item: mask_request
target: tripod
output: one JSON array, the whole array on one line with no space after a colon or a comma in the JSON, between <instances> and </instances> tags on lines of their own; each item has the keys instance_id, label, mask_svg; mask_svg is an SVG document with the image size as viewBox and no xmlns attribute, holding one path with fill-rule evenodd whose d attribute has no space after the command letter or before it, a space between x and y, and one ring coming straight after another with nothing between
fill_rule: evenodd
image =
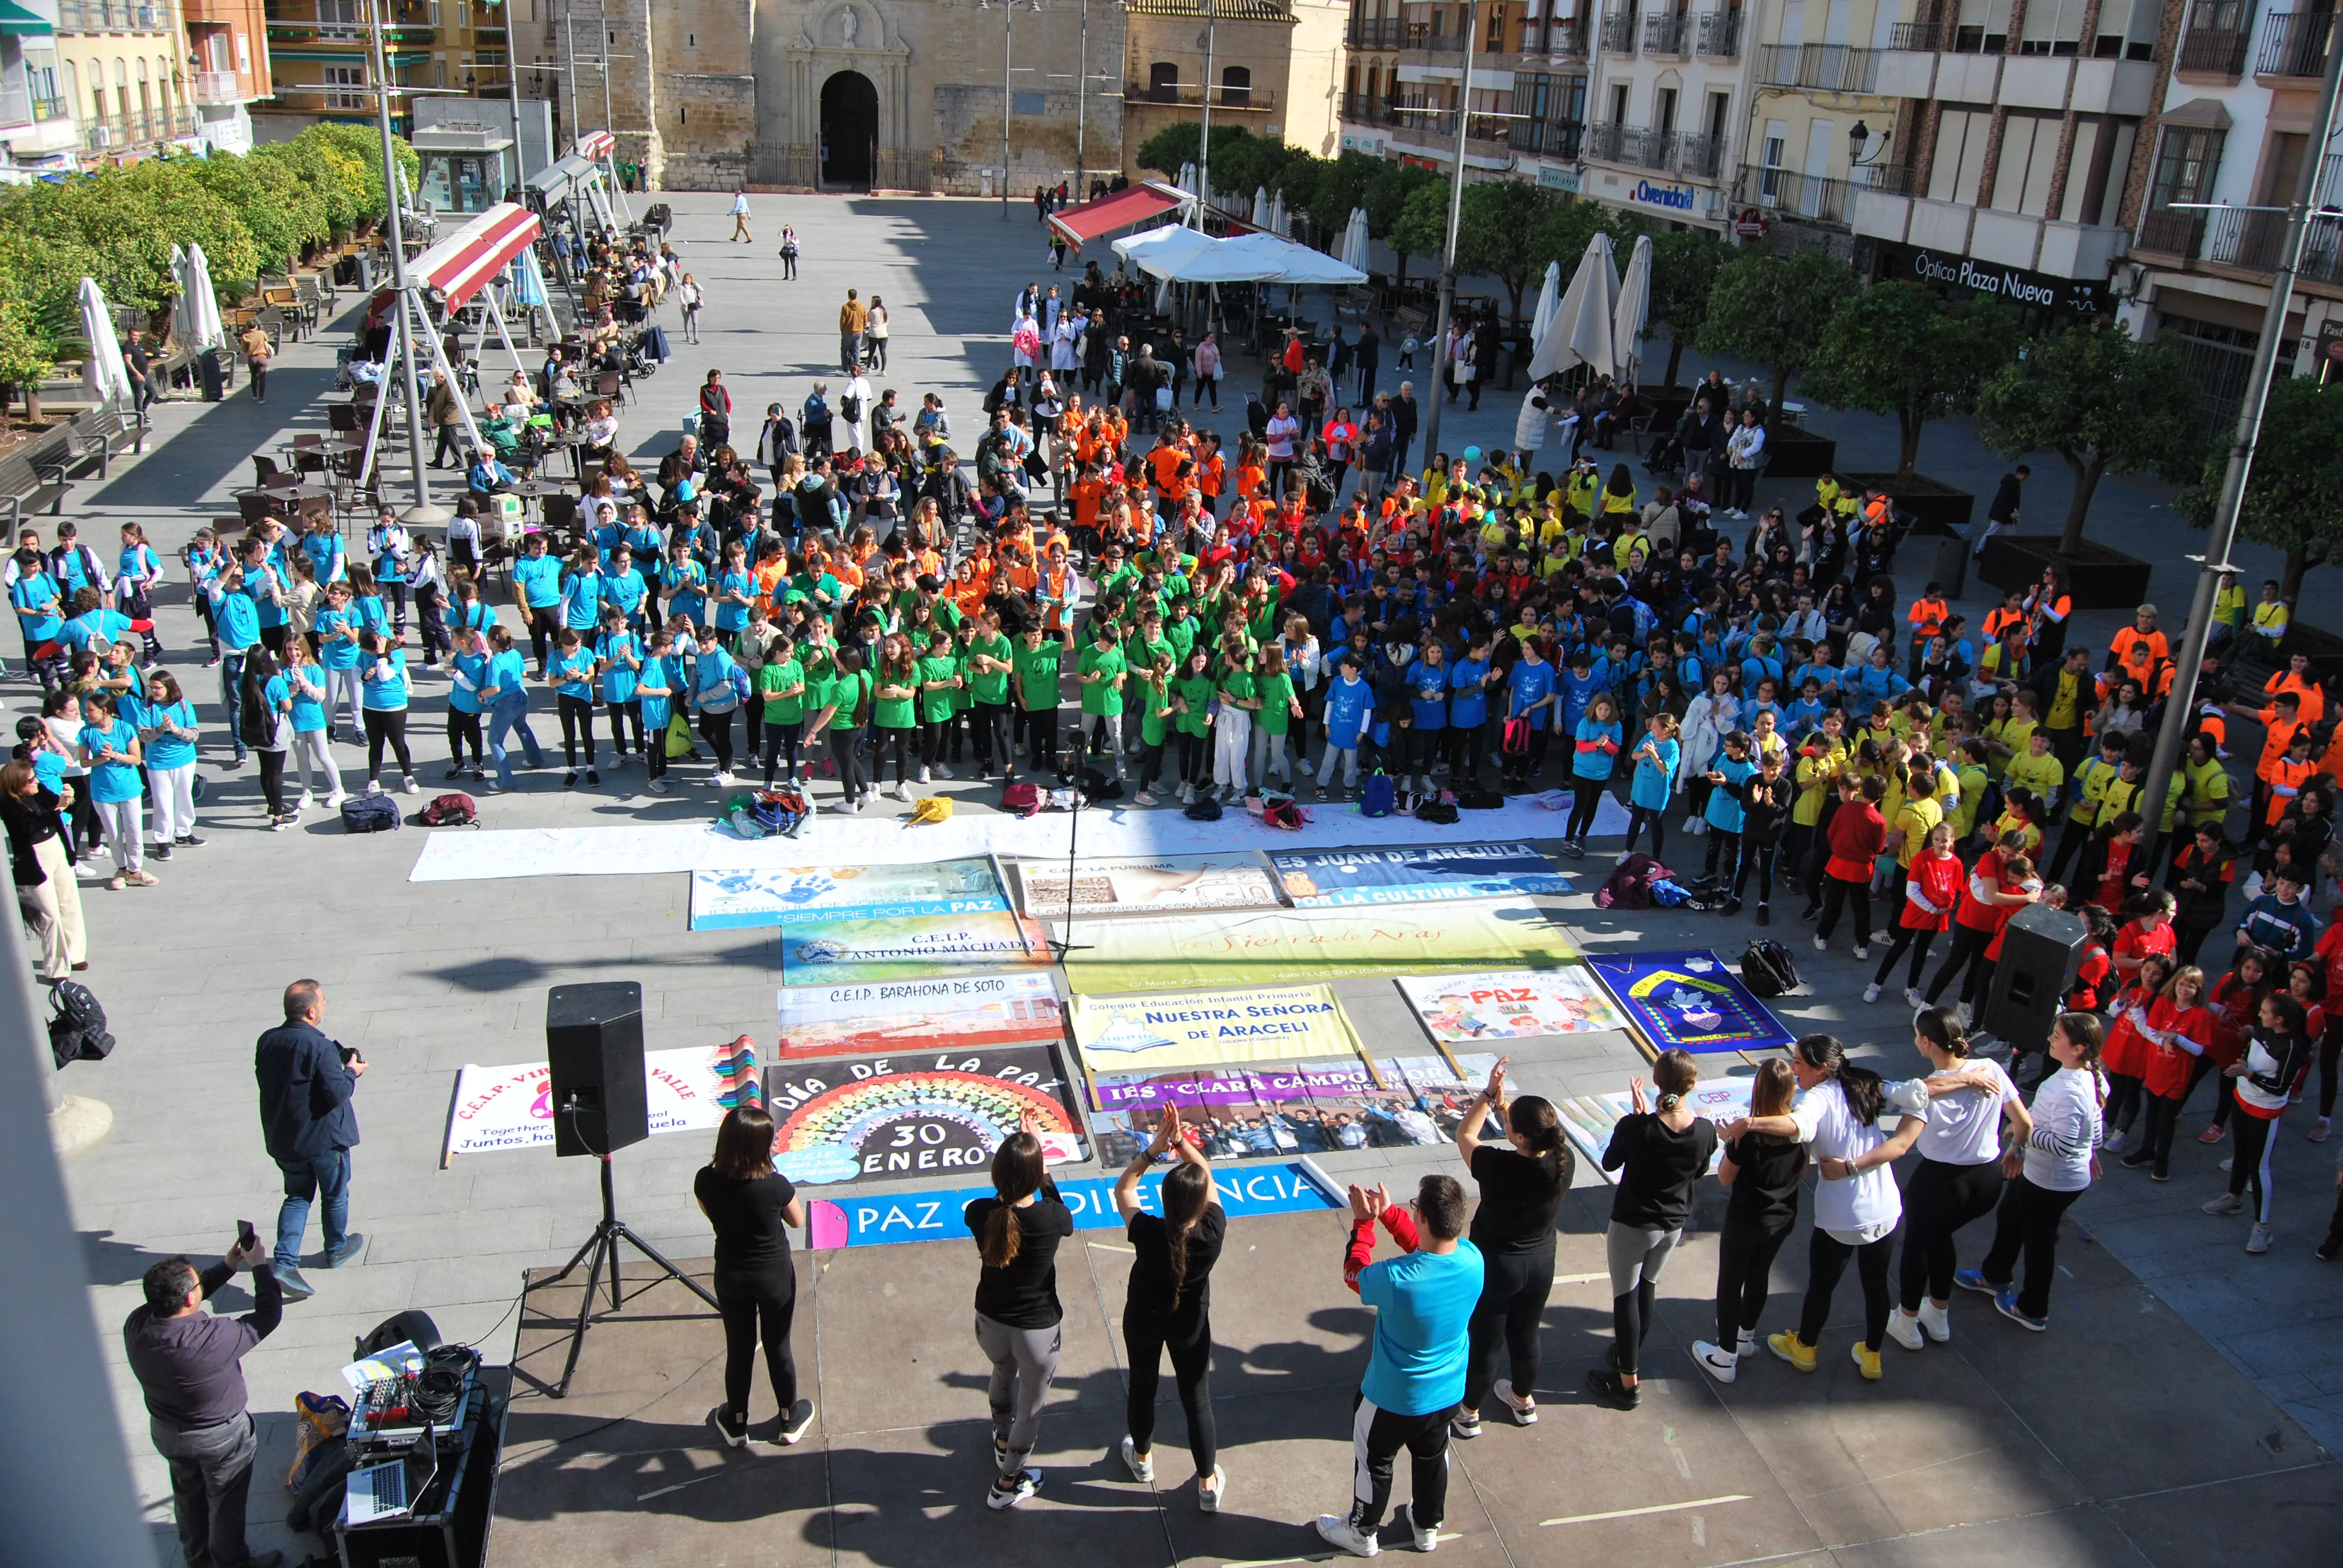
<instances>
[{"instance_id":1,"label":"tripod","mask_svg":"<svg viewBox=\"0 0 2343 1568\"><path fill-rule=\"evenodd\" d=\"M591 1254L592 1260L562 1377L548 1392L556 1398L566 1397L592 1316L597 1289L607 1264L612 1312L623 1310L618 1244L622 1240L671 1278L686 1286L714 1310L719 1305L711 1293L640 1238L616 1215L610 1155L598 1155L603 1214L594 1231L558 1273L539 1283L548 1286L564 1281Z\"/></svg>"}]
</instances>

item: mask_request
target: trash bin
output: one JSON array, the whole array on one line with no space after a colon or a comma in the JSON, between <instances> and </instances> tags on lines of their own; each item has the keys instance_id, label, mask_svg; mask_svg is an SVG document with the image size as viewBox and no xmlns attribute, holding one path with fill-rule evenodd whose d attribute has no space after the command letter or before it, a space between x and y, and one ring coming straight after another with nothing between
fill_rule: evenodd
<instances>
[{"instance_id":1,"label":"trash bin","mask_svg":"<svg viewBox=\"0 0 2343 1568\"><path fill-rule=\"evenodd\" d=\"M203 349L196 358L203 399L208 402L220 402L225 396L226 372L220 349L215 347Z\"/></svg>"},{"instance_id":2,"label":"trash bin","mask_svg":"<svg viewBox=\"0 0 2343 1568\"><path fill-rule=\"evenodd\" d=\"M1959 598L1964 594L1966 575L1970 560L1970 541L1941 525L1922 525L1913 527L1897 551L1900 574L1908 573L1916 586L1932 580L1941 585L1947 598Z\"/></svg>"}]
</instances>

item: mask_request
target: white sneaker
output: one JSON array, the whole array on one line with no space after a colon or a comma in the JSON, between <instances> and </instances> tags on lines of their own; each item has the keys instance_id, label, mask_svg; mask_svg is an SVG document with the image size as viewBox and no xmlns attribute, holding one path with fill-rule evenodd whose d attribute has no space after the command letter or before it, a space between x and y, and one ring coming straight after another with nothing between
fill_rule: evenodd
<instances>
[{"instance_id":1,"label":"white sneaker","mask_svg":"<svg viewBox=\"0 0 2343 1568\"><path fill-rule=\"evenodd\" d=\"M1852 956L1859 961L1867 961L1869 950L1867 942L1856 944L1851 950Z\"/></svg>"},{"instance_id":2,"label":"white sneaker","mask_svg":"<svg viewBox=\"0 0 2343 1568\"><path fill-rule=\"evenodd\" d=\"M1916 1315L1907 1315L1900 1307L1890 1312L1885 1329L1887 1337L1908 1351L1918 1352L1924 1348L1925 1341Z\"/></svg>"},{"instance_id":3,"label":"white sneaker","mask_svg":"<svg viewBox=\"0 0 2343 1568\"><path fill-rule=\"evenodd\" d=\"M313 807L314 799L312 793L305 789L295 803L293 809L297 811L306 811Z\"/></svg>"},{"instance_id":4,"label":"white sneaker","mask_svg":"<svg viewBox=\"0 0 2343 1568\"><path fill-rule=\"evenodd\" d=\"M1828 951L1828 939L1817 934L1813 939L1813 946L1816 951Z\"/></svg>"},{"instance_id":5,"label":"white sneaker","mask_svg":"<svg viewBox=\"0 0 2343 1568\"><path fill-rule=\"evenodd\" d=\"M414 796L419 793L419 786L417 780L410 775L402 776L401 790L407 795Z\"/></svg>"},{"instance_id":6,"label":"white sneaker","mask_svg":"<svg viewBox=\"0 0 2343 1568\"><path fill-rule=\"evenodd\" d=\"M370 779L367 783L364 793L369 797L377 796L383 792L378 779Z\"/></svg>"},{"instance_id":7,"label":"white sneaker","mask_svg":"<svg viewBox=\"0 0 2343 1568\"><path fill-rule=\"evenodd\" d=\"M1970 1003L1964 1001L1957 1003L1955 1010L1957 1019L1964 1030L1971 1029L1976 1021Z\"/></svg>"},{"instance_id":8,"label":"white sneaker","mask_svg":"<svg viewBox=\"0 0 2343 1568\"><path fill-rule=\"evenodd\" d=\"M1497 1379L1493 1384L1493 1391L1518 1425L1525 1426L1535 1424L1538 1418L1538 1411L1534 1398L1516 1396L1509 1379Z\"/></svg>"},{"instance_id":9,"label":"white sneaker","mask_svg":"<svg viewBox=\"0 0 2343 1568\"><path fill-rule=\"evenodd\" d=\"M329 810L337 810L347 797L343 791L337 789L324 798L322 803L324 809Z\"/></svg>"},{"instance_id":10,"label":"white sneaker","mask_svg":"<svg viewBox=\"0 0 2343 1568\"><path fill-rule=\"evenodd\" d=\"M922 785L927 785L932 783L932 775L931 769L926 766L921 766L918 773L918 782Z\"/></svg>"},{"instance_id":11,"label":"white sneaker","mask_svg":"<svg viewBox=\"0 0 2343 1568\"><path fill-rule=\"evenodd\" d=\"M1730 1384L1737 1378L1738 1353L1705 1341L1696 1341L1692 1347L1694 1358L1702 1368L1719 1382Z\"/></svg>"},{"instance_id":12,"label":"white sneaker","mask_svg":"<svg viewBox=\"0 0 2343 1568\"><path fill-rule=\"evenodd\" d=\"M1201 1512L1211 1513L1219 1512L1228 1489L1228 1483L1223 1467L1216 1465L1211 1479L1213 1484L1208 1488L1202 1484L1203 1478L1199 1479L1197 1503Z\"/></svg>"},{"instance_id":13,"label":"white sneaker","mask_svg":"<svg viewBox=\"0 0 2343 1568\"><path fill-rule=\"evenodd\" d=\"M933 772L942 779L948 780L956 777L952 769L940 763L934 766ZM923 782L928 781L925 776L927 771L923 769Z\"/></svg>"},{"instance_id":14,"label":"white sneaker","mask_svg":"<svg viewBox=\"0 0 2343 1568\"><path fill-rule=\"evenodd\" d=\"M2273 1231L2269 1226L2258 1222L2254 1226L2246 1248L2247 1252L2253 1255L2262 1255L2269 1250L2273 1240Z\"/></svg>"},{"instance_id":15,"label":"white sneaker","mask_svg":"<svg viewBox=\"0 0 2343 1568\"><path fill-rule=\"evenodd\" d=\"M2202 1211L2207 1214L2218 1216L2234 1214L2240 1211L2243 1206L2241 1197L2232 1193L2224 1193L2201 1205Z\"/></svg>"},{"instance_id":16,"label":"white sneaker","mask_svg":"<svg viewBox=\"0 0 2343 1568\"><path fill-rule=\"evenodd\" d=\"M908 802L910 797L905 785L900 783L885 792L889 798L898 801Z\"/></svg>"},{"instance_id":17,"label":"white sneaker","mask_svg":"<svg viewBox=\"0 0 2343 1568\"><path fill-rule=\"evenodd\" d=\"M1121 1440L1120 1452L1123 1462L1133 1478L1140 1483L1153 1483L1154 1473L1151 1456L1142 1457L1138 1454L1132 1438L1126 1434Z\"/></svg>"},{"instance_id":18,"label":"white sneaker","mask_svg":"<svg viewBox=\"0 0 2343 1568\"><path fill-rule=\"evenodd\" d=\"M1916 988L1907 987L1904 992L1904 1000L1907 1007L1916 1013L1925 1010L1926 1004L1924 998Z\"/></svg>"},{"instance_id":19,"label":"white sneaker","mask_svg":"<svg viewBox=\"0 0 2343 1568\"><path fill-rule=\"evenodd\" d=\"M1940 1343L1949 1342L1951 1336L1948 1309L1925 1298L1917 1312L1918 1323L1930 1338Z\"/></svg>"},{"instance_id":20,"label":"white sneaker","mask_svg":"<svg viewBox=\"0 0 2343 1568\"><path fill-rule=\"evenodd\" d=\"M1440 1538L1437 1530L1418 1527L1414 1523L1411 1503L1394 1513L1393 1523L1403 1523L1410 1532L1416 1552L1428 1553L1435 1549Z\"/></svg>"},{"instance_id":21,"label":"white sneaker","mask_svg":"<svg viewBox=\"0 0 2343 1568\"><path fill-rule=\"evenodd\" d=\"M1881 993L1881 987L1875 982L1866 984L1862 997L1865 1003L1875 1003Z\"/></svg>"},{"instance_id":22,"label":"white sneaker","mask_svg":"<svg viewBox=\"0 0 2343 1568\"><path fill-rule=\"evenodd\" d=\"M1322 1539L1344 1552L1358 1557L1371 1558L1380 1554L1380 1543L1375 1536L1360 1532L1353 1525L1346 1515L1319 1515L1315 1527Z\"/></svg>"},{"instance_id":23,"label":"white sneaker","mask_svg":"<svg viewBox=\"0 0 2343 1568\"><path fill-rule=\"evenodd\" d=\"M1019 1472L1012 1477L1003 1477L1011 1483L1005 1488L997 1483L988 1488L986 1501L989 1507L996 1511L1012 1508L1039 1491L1042 1479L1041 1471L1029 1468Z\"/></svg>"},{"instance_id":24,"label":"white sneaker","mask_svg":"<svg viewBox=\"0 0 2343 1568\"><path fill-rule=\"evenodd\" d=\"M712 781L718 788L729 788L735 781L734 776L729 771L719 770L712 775Z\"/></svg>"}]
</instances>

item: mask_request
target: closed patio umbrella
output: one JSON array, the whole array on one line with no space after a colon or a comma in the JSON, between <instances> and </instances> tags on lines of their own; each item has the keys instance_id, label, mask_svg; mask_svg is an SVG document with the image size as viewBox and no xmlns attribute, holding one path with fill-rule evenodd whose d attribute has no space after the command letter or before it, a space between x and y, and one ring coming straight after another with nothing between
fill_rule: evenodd
<instances>
[{"instance_id":1,"label":"closed patio umbrella","mask_svg":"<svg viewBox=\"0 0 2343 1568\"><path fill-rule=\"evenodd\" d=\"M1598 231L1591 241L1544 337L1535 346L1529 370L1531 379L1538 379L1583 363L1604 374L1615 373L1614 323L1620 288L1611 235Z\"/></svg>"}]
</instances>

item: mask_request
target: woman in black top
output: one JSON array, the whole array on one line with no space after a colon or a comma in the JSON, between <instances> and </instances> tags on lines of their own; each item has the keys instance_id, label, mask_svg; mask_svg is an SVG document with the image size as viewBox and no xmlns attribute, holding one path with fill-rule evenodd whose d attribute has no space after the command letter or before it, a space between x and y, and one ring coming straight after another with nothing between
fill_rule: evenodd
<instances>
[{"instance_id":1,"label":"woman in black top","mask_svg":"<svg viewBox=\"0 0 2343 1568\"><path fill-rule=\"evenodd\" d=\"M1734 1382L1741 1352L1756 1349L1755 1332L1766 1303L1771 1264L1795 1227L1798 1196L1807 1162L1805 1145L1795 1139L1750 1132L1726 1144L1717 1179L1731 1193L1720 1242L1716 1300L1717 1342L1694 1342L1694 1359L1720 1382ZM1795 1078L1787 1060L1775 1057L1759 1065L1752 1091L1752 1117L1787 1115L1795 1092Z\"/></svg>"},{"instance_id":2,"label":"woman in black top","mask_svg":"<svg viewBox=\"0 0 2343 1568\"><path fill-rule=\"evenodd\" d=\"M773 1168L774 1123L761 1105L746 1104L729 1111L719 1127L712 1161L695 1175L694 1195L716 1232L714 1282L726 1337L725 1403L710 1411L708 1421L729 1446L745 1447L749 1437L749 1404L757 1343L761 1335L779 1416L777 1441L792 1445L800 1440L816 1412L813 1402L799 1397L790 1341L795 1302L795 1278L786 1228L804 1225L803 1208L791 1183Z\"/></svg>"},{"instance_id":3,"label":"woman in black top","mask_svg":"<svg viewBox=\"0 0 2343 1568\"><path fill-rule=\"evenodd\" d=\"M1463 1399L1450 1425L1455 1437L1469 1439L1479 1435L1483 1398L1492 1389L1518 1424L1534 1424L1538 1415L1533 1392L1538 1372L1538 1332L1554 1278L1555 1261L1554 1217L1573 1178L1573 1161L1555 1106L1540 1096L1523 1096L1508 1104L1503 1094L1508 1058L1501 1058L1457 1128L1456 1143L1481 1191L1469 1235L1484 1263L1483 1292L1469 1322L1470 1350ZM1484 1117L1497 1117L1507 1142L1482 1140ZM1494 1378L1501 1339L1508 1355L1511 1379Z\"/></svg>"},{"instance_id":4,"label":"woman in black top","mask_svg":"<svg viewBox=\"0 0 2343 1568\"><path fill-rule=\"evenodd\" d=\"M1198 1477L1198 1505L1202 1512L1218 1512L1226 1489L1226 1474L1217 1464L1216 1435L1208 1382L1212 1338L1209 1315L1209 1277L1224 1244L1226 1216L1219 1204L1208 1159L1192 1134L1183 1131L1176 1106L1167 1106L1151 1143L1129 1164L1113 1191L1135 1256L1128 1283L1123 1334L1128 1353L1127 1432L1121 1454L1135 1480L1153 1482L1151 1446L1160 1359L1169 1350ZM1180 1161L1165 1174L1160 1189L1161 1215L1145 1211L1139 1185L1147 1166L1170 1151Z\"/></svg>"},{"instance_id":5,"label":"woman in black top","mask_svg":"<svg viewBox=\"0 0 2343 1568\"><path fill-rule=\"evenodd\" d=\"M36 971L43 983L55 984L87 966L85 937L73 857L61 816L74 797L69 784L62 797L42 786L33 762L18 759L0 767L0 822L5 822L15 882L25 923L37 951ZM37 728L39 720L27 718L19 726Z\"/></svg>"},{"instance_id":6,"label":"woman in black top","mask_svg":"<svg viewBox=\"0 0 2343 1568\"><path fill-rule=\"evenodd\" d=\"M1684 1102L1699 1077L1694 1059L1680 1048L1664 1052L1654 1064L1654 1081L1660 1092L1656 1111L1647 1110L1643 1078L1630 1079L1633 1112L1619 1121L1604 1157L1604 1169L1621 1171L1606 1238L1606 1254L1614 1299L1614 1341L1612 1369L1590 1371L1586 1382L1596 1400L1615 1409L1633 1410L1639 1404L1638 1350L1652 1330L1656 1306L1656 1282L1689 1218L1693 1185L1706 1171L1717 1145L1716 1129Z\"/></svg>"},{"instance_id":7,"label":"woman in black top","mask_svg":"<svg viewBox=\"0 0 2343 1568\"><path fill-rule=\"evenodd\" d=\"M989 1387L997 1479L986 1496L989 1507L1004 1510L1031 1496L1041 1485L1042 1474L1025 1463L1038 1439L1039 1409L1054 1378L1061 1345L1061 1310L1056 1289L1055 1258L1060 1242L1073 1233L1072 1218L1046 1173L1043 1152L1029 1113L1022 1127L997 1149L990 1167L995 1196L970 1201L963 1219L979 1244L983 1261L975 1299L976 1337L992 1366Z\"/></svg>"}]
</instances>

